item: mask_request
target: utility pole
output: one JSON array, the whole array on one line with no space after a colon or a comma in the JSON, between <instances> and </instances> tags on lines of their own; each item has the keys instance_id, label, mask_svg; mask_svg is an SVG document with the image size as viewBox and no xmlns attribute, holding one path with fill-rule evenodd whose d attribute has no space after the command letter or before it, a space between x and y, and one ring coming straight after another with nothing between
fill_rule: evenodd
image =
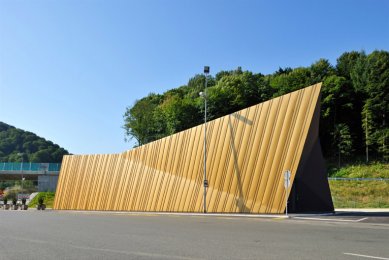
<instances>
[{"instance_id":1,"label":"utility pole","mask_svg":"<svg viewBox=\"0 0 389 260\"><path fill-rule=\"evenodd\" d=\"M204 168L203 173L204 171L203 182L204 189L203 198L203 212L205 213L207 212L206 201L206 190L208 186L208 184L206 172L206 164L207 158L206 147L206 143L207 123L207 87L208 75L210 71L210 67L208 66L204 66L205 82L205 87L204 92L199 92L200 96L204 98Z\"/></svg>"}]
</instances>

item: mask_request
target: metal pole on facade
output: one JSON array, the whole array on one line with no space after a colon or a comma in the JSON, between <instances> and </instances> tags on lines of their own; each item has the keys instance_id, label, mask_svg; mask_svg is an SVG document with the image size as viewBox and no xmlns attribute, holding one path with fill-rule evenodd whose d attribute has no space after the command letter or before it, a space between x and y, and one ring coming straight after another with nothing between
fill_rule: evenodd
<instances>
[{"instance_id":1,"label":"metal pole on facade","mask_svg":"<svg viewBox=\"0 0 389 260\"><path fill-rule=\"evenodd\" d=\"M200 97L201 95L204 99L204 170L203 183L204 187L203 202L203 212L205 213L207 212L206 201L206 190L208 186L208 184L206 172L206 163L207 159L206 146L206 142L207 122L207 87L208 75L210 70L210 66L204 66L205 82L205 87L204 92L200 92Z\"/></svg>"},{"instance_id":2,"label":"metal pole on facade","mask_svg":"<svg viewBox=\"0 0 389 260\"><path fill-rule=\"evenodd\" d=\"M288 170L284 172L284 181L285 193L285 197L286 209L285 212L287 218L288 216L288 189L290 185L290 180L291 174L290 170Z\"/></svg>"}]
</instances>

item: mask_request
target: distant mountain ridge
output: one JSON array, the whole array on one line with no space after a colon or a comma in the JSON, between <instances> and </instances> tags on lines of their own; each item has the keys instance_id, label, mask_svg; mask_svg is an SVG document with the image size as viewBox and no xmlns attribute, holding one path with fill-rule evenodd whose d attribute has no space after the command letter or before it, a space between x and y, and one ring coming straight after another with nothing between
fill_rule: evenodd
<instances>
[{"instance_id":1,"label":"distant mountain ridge","mask_svg":"<svg viewBox=\"0 0 389 260\"><path fill-rule=\"evenodd\" d=\"M70 154L67 150L52 142L36 135L34 133L22 130L7 124L0 121L0 162L22 162L22 158L24 162L30 162L61 163L63 155Z\"/></svg>"}]
</instances>

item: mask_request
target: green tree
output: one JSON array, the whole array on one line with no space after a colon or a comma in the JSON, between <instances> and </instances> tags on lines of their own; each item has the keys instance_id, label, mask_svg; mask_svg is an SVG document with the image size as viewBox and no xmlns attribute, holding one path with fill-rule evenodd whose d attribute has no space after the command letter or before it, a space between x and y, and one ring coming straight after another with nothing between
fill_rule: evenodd
<instances>
[{"instance_id":1,"label":"green tree","mask_svg":"<svg viewBox=\"0 0 389 260\"><path fill-rule=\"evenodd\" d=\"M352 68L352 72L351 70L350 75L355 91L361 93L365 94L366 92L367 78L367 65L366 60L367 58L365 53L361 52L355 63L355 64Z\"/></svg>"},{"instance_id":2,"label":"green tree","mask_svg":"<svg viewBox=\"0 0 389 260\"><path fill-rule=\"evenodd\" d=\"M346 52L341 55L337 60L336 69L336 74L345 78L348 80L351 80L351 75L354 70L356 64L360 57L364 55L364 53L362 52L353 51L351 52Z\"/></svg>"},{"instance_id":3,"label":"green tree","mask_svg":"<svg viewBox=\"0 0 389 260\"><path fill-rule=\"evenodd\" d=\"M367 100L363 108L362 113L362 125L364 130L365 136L365 140L366 158L366 162L369 162L369 146L371 146L374 141L373 142L373 137L372 133L373 129L372 118L373 117L371 108L371 104L370 100Z\"/></svg>"},{"instance_id":4,"label":"green tree","mask_svg":"<svg viewBox=\"0 0 389 260\"><path fill-rule=\"evenodd\" d=\"M187 90L187 94L186 95L191 98L196 98L198 97L200 92L204 91L205 85L205 79L206 81L205 75L201 74L198 74L189 80L187 86L184 88ZM207 87L211 87L215 85L215 80L212 76L208 76L207 85Z\"/></svg>"},{"instance_id":5,"label":"green tree","mask_svg":"<svg viewBox=\"0 0 389 260\"><path fill-rule=\"evenodd\" d=\"M175 133L189 128L199 124L201 119L201 115L199 110L195 102L191 99L187 97L183 97L178 95L171 95L166 98L161 105L162 111L166 120L166 124L167 130L166 134L170 135Z\"/></svg>"},{"instance_id":6,"label":"green tree","mask_svg":"<svg viewBox=\"0 0 389 260\"><path fill-rule=\"evenodd\" d=\"M386 141L386 134L388 131L385 120L388 116L389 106L389 52L385 51L375 51L367 56L367 84L366 88L369 98L367 100L371 102L372 120L374 126L373 133L373 139L375 143L375 150L385 159L388 155L389 152L385 145Z\"/></svg>"},{"instance_id":7,"label":"green tree","mask_svg":"<svg viewBox=\"0 0 389 260\"><path fill-rule=\"evenodd\" d=\"M336 145L336 141L334 139L337 135L335 134L336 130L336 125L343 123L352 124L352 115L354 114L353 109L353 89L347 85L347 81L344 77L340 77L335 75L330 76L325 78L322 89L321 114L320 130L320 137L322 141L323 150L325 155L329 156L336 153L338 149Z\"/></svg>"},{"instance_id":8,"label":"green tree","mask_svg":"<svg viewBox=\"0 0 389 260\"><path fill-rule=\"evenodd\" d=\"M138 146L156 140L164 134L166 130L166 125L164 122L163 113L157 109L159 105L163 100L163 96L152 93L145 97L140 100L136 101L134 106L127 109L124 115L125 124L124 129L126 130L126 134L130 139L135 138Z\"/></svg>"},{"instance_id":9,"label":"green tree","mask_svg":"<svg viewBox=\"0 0 389 260\"><path fill-rule=\"evenodd\" d=\"M351 150L355 156L362 156L367 147L371 155L384 159L388 157L387 139L388 131L385 120L388 116L388 89L388 51L375 51L367 55L362 51L346 52L339 56L335 68L327 59L320 59L308 67L290 68L280 68L272 74L264 75L247 71L243 71L240 67L234 70L217 72L215 77L209 76L208 85L208 119L212 120L247 107L319 82L323 82L322 93L322 102L320 124L320 137L325 156L336 160L348 158L348 154ZM196 75L188 80L187 85L172 89L160 95L149 96L136 102L132 108L127 108L124 118L126 131L129 138L137 138L138 144L143 144L188 128L203 123L203 99L199 97L199 92L204 91L205 83L205 75ZM31 149L27 143L25 149Z\"/></svg>"},{"instance_id":10,"label":"green tree","mask_svg":"<svg viewBox=\"0 0 389 260\"><path fill-rule=\"evenodd\" d=\"M324 59L320 59L320 60L316 62L310 66L311 74L311 80L310 84L313 84L324 81L326 77L330 76L335 75L335 70L328 60Z\"/></svg>"},{"instance_id":11,"label":"green tree","mask_svg":"<svg viewBox=\"0 0 389 260\"><path fill-rule=\"evenodd\" d=\"M242 72L240 68L230 73L224 73L222 77L220 77L215 86L209 89L209 115L211 120L236 111L261 102L263 98L266 98L270 96L271 91L262 88L266 85L263 74L254 74L248 71Z\"/></svg>"},{"instance_id":12,"label":"green tree","mask_svg":"<svg viewBox=\"0 0 389 260\"><path fill-rule=\"evenodd\" d=\"M299 67L286 74L273 75L270 80L270 85L274 90L274 97L275 97L298 90L311 84L311 71L309 68Z\"/></svg>"},{"instance_id":13,"label":"green tree","mask_svg":"<svg viewBox=\"0 0 389 260\"><path fill-rule=\"evenodd\" d=\"M334 138L335 143L337 147L338 163L338 167L342 166L341 165L341 156L348 156L351 154L352 150L352 140L349 128L346 124L340 123L342 124L339 124L335 125Z\"/></svg>"},{"instance_id":14,"label":"green tree","mask_svg":"<svg viewBox=\"0 0 389 260\"><path fill-rule=\"evenodd\" d=\"M385 145L387 128L385 120L389 110L389 52L385 51L375 51L366 56L365 54L361 55L358 60L351 75L353 82L357 92L363 93L364 99L362 113L363 128L365 136L366 152L366 160L369 161L369 149L374 154L381 153L382 157L385 158L388 152Z\"/></svg>"},{"instance_id":15,"label":"green tree","mask_svg":"<svg viewBox=\"0 0 389 260\"><path fill-rule=\"evenodd\" d=\"M38 136L33 133L22 130L6 124L0 121L0 161L7 162L19 162L23 161L44 162L53 162L58 163L62 161L63 155L70 153L52 142Z\"/></svg>"}]
</instances>

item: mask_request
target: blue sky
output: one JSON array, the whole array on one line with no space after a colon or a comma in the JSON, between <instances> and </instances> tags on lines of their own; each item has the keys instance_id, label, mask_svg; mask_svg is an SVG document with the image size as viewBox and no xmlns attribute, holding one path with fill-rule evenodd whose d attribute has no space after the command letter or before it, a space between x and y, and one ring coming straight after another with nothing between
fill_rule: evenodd
<instances>
[{"instance_id":1,"label":"blue sky","mask_svg":"<svg viewBox=\"0 0 389 260\"><path fill-rule=\"evenodd\" d=\"M204 65L210 65L213 76L217 71L234 69L239 66L246 70L268 74L282 67L308 66L319 58L328 58L333 65L344 51L364 50L368 53L376 49L389 50L389 0L265 1L225 1L178 1L161 0L149 1L49 0L45 1L27 0L22 1L0 0L0 121L37 134L60 145L75 154L117 153L131 148L134 144L124 142L123 117L126 108L151 92L158 93L186 84L189 78L201 72Z\"/></svg>"}]
</instances>

